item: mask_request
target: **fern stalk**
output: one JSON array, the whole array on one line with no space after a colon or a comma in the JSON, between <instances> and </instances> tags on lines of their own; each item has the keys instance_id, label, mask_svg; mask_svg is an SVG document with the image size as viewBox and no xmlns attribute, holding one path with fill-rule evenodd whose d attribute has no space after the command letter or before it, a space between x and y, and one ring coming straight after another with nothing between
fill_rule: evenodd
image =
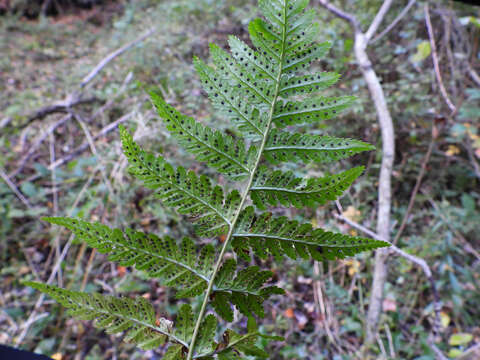
<instances>
[{"instance_id":1,"label":"fern stalk","mask_svg":"<svg viewBox=\"0 0 480 360\"><path fill-rule=\"evenodd\" d=\"M279 61L279 67L277 76L275 80L275 88L272 101L270 105L269 113L265 132L263 134L263 138L258 150L258 154L254 166L249 175L248 181L241 197L241 201L235 216L229 226L229 230L214 268L214 271L208 284L206 292L196 324L191 342L189 347L189 351L187 356L187 360L191 360L192 359L196 341L202 320L209 302L209 298L212 291L215 279L220 267L229 244L241 211L248 196L259 165L261 161L263 153L271 126L273 118L275 107L279 94L281 77L283 72L283 65L287 30L286 25L287 20L286 13L287 6L286 4L286 0L284 0L283 13L284 26L282 30L281 53Z\"/></svg>"}]
</instances>

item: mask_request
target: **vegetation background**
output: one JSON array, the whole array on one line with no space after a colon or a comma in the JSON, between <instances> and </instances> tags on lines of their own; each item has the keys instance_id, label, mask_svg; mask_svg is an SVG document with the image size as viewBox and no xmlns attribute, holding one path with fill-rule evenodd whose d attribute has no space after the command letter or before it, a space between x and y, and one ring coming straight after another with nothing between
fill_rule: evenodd
<instances>
[{"instance_id":1,"label":"vegetation background","mask_svg":"<svg viewBox=\"0 0 480 360\"><path fill-rule=\"evenodd\" d=\"M210 41L226 47L227 33L246 38L247 23L257 15L256 0L133 0L129 1L59 0L48 1L0 0L0 281L0 342L61 359L161 359L162 349L157 352L143 352L93 328L91 324L66 317L61 307L20 284L21 280L50 281L71 289L128 295L139 294L153 301L162 316L175 318L172 293L138 272L109 263L104 257L39 219L40 215L76 216L118 227L132 227L180 237L190 232L174 212L153 199L153 195L128 175L116 128L119 122L136 129L135 136L146 148L171 154L186 167L199 166L170 139L153 110L145 90L155 87L183 112L228 131L231 125L215 115L204 95L191 63L193 54L206 59ZM377 336L369 357L381 359L480 359L480 333L480 197L480 7L446 0L429 3L439 69L434 70L431 41L425 22L425 1L409 1L411 8L393 29L369 46L368 53L386 96L396 132L396 158L393 172L391 229L393 238L405 217L406 226L396 245L407 252L425 259L431 268L441 304L441 328L433 348L429 341L434 315L432 290L421 269L401 257L391 257ZM360 359L374 263L371 252L354 258L324 264L288 261L286 266L270 265L279 283L288 294L270 301L262 327L287 339L266 349L274 359ZM318 125L311 131L361 139L382 147L376 111L353 52L353 32L347 23L336 17L312 0L322 29L320 40L332 40L332 52L318 67L343 74L335 90L359 97L355 107L344 116ZM329 228L356 234L359 230L335 219L339 215L372 230L376 221L378 178L382 152L354 157L353 162L369 164L364 175L341 200L337 209L334 203L305 213L291 209L288 215ZM369 25L383 2L379 0L339 0L332 3L356 15L362 26ZM406 1L394 1L378 32L386 28L408 6ZM85 78L104 58L133 41L133 45L114 58L82 86ZM305 170L312 175L322 170L313 164ZM438 74L448 95L442 94Z\"/></svg>"}]
</instances>

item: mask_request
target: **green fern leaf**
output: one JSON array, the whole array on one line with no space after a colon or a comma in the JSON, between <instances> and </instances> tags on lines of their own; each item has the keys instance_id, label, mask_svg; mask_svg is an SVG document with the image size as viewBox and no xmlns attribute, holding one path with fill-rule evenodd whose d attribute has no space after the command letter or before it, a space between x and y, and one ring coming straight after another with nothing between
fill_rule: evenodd
<instances>
[{"instance_id":1,"label":"green fern leaf","mask_svg":"<svg viewBox=\"0 0 480 360\"><path fill-rule=\"evenodd\" d=\"M282 81L280 92L280 96L287 97L297 95L303 95L320 91L325 89L336 83L341 76L337 73L331 72L324 72L320 73L302 76L285 77Z\"/></svg>"},{"instance_id":2,"label":"green fern leaf","mask_svg":"<svg viewBox=\"0 0 480 360\"><path fill-rule=\"evenodd\" d=\"M200 357L207 356L218 346L214 339L216 334L217 320L214 315L207 315L202 321L195 347L195 357ZM190 305L186 304L181 306L177 316L176 325L175 336L185 343L190 343L192 337L194 332L194 324L195 324L193 311Z\"/></svg>"},{"instance_id":3,"label":"green fern leaf","mask_svg":"<svg viewBox=\"0 0 480 360\"><path fill-rule=\"evenodd\" d=\"M355 97L351 96L344 96L333 98L319 97L298 102L288 102L284 104L280 102L277 102L273 119L276 125L280 128L282 128L288 125L294 125L329 119L334 117L342 111L348 108L353 104Z\"/></svg>"},{"instance_id":4,"label":"green fern leaf","mask_svg":"<svg viewBox=\"0 0 480 360\"><path fill-rule=\"evenodd\" d=\"M150 95L160 117L164 119L168 129L172 134L186 150L195 155L199 161L203 161L220 172L226 174L233 179L240 180L249 174L253 159L251 154L246 153L244 141L240 139L235 139L220 132L209 128L197 122L192 118L181 114L171 106L164 101L157 93L151 91Z\"/></svg>"},{"instance_id":5,"label":"green fern leaf","mask_svg":"<svg viewBox=\"0 0 480 360\"><path fill-rule=\"evenodd\" d=\"M279 203L287 207L292 205L298 208L306 207L313 207L324 204L328 201L332 201L340 197L343 193L363 171L364 167L360 166L335 175L330 175L319 178L310 178L306 179L296 177L293 172L271 171L264 167L259 168L250 191L250 196L256 207L262 210L266 209L268 205L275 206Z\"/></svg>"},{"instance_id":6,"label":"green fern leaf","mask_svg":"<svg viewBox=\"0 0 480 360\"><path fill-rule=\"evenodd\" d=\"M248 259L248 247L259 257L265 259L270 253L277 259L281 259L284 254L295 260L298 255L305 259L312 258L318 261L340 259L368 250L389 246L387 242L329 232L319 229L313 229L310 224L301 224L296 221L289 220L285 217L274 218L271 213L264 213L259 216L255 216L253 207L247 207L241 214L234 232L232 245L239 256Z\"/></svg>"},{"instance_id":7,"label":"green fern leaf","mask_svg":"<svg viewBox=\"0 0 480 360\"><path fill-rule=\"evenodd\" d=\"M217 345L215 342L215 338L217 326L217 318L211 314L206 316L200 328L200 334L196 343L195 350L197 355L195 356L199 357L207 355L213 351L214 351Z\"/></svg>"},{"instance_id":8,"label":"green fern leaf","mask_svg":"<svg viewBox=\"0 0 480 360\"><path fill-rule=\"evenodd\" d=\"M214 249L212 245L206 245L199 252L191 239L185 238L179 247L172 238L167 237L161 239L155 235L127 229L123 232L119 229L111 229L104 225L97 223L89 223L81 220L68 218L44 218L44 220L57 225L63 226L72 231L77 237L102 253L109 253L109 260L118 262L124 266L134 266L139 270L145 271L151 277L160 279L164 285L179 288L176 296L180 298L197 296L203 293L213 269L214 257Z\"/></svg>"},{"instance_id":9,"label":"green fern leaf","mask_svg":"<svg viewBox=\"0 0 480 360\"><path fill-rule=\"evenodd\" d=\"M263 55L249 47L246 43L234 36L230 36L228 41L232 54L236 60L247 65L253 68L249 70L257 74L257 76L262 77L271 82L276 80L276 74L274 73L274 69L269 60Z\"/></svg>"},{"instance_id":10,"label":"green fern leaf","mask_svg":"<svg viewBox=\"0 0 480 360\"><path fill-rule=\"evenodd\" d=\"M163 344L168 340L176 342L188 348L188 342L174 334L171 329L171 323L166 319L161 318L157 321L153 307L142 296L134 300L126 298L117 298L110 296L105 296L95 293L91 294L67 290L53 286L34 282L25 282L26 285L36 289L50 296L69 310L69 314L82 320L95 320L96 327L104 329L109 333L113 334L121 332L126 332L125 340L136 344L143 349L154 349Z\"/></svg>"},{"instance_id":11,"label":"green fern leaf","mask_svg":"<svg viewBox=\"0 0 480 360\"><path fill-rule=\"evenodd\" d=\"M193 323L194 325L194 315L191 306L187 304L183 304L179 310L177 317L176 322L175 336L179 339L184 343L189 343L193 334L194 330Z\"/></svg>"},{"instance_id":12,"label":"green fern leaf","mask_svg":"<svg viewBox=\"0 0 480 360\"><path fill-rule=\"evenodd\" d=\"M266 336L260 333L259 333L257 325L253 317L249 317L247 324L247 334L239 334L232 330L228 329L223 333L222 339L223 341L218 345L216 350L205 356L207 357L201 359L213 359L215 355L217 359L232 360L244 359L241 354L249 356L253 356L257 358L266 358L269 356L266 352L255 345L256 341L260 337L272 340L283 341L283 338L275 336ZM193 357L197 358L198 356Z\"/></svg>"},{"instance_id":13,"label":"green fern leaf","mask_svg":"<svg viewBox=\"0 0 480 360\"><path fill-rule=\"evenodd\" d=\"M374 146L357 140L337 138L328 136L324 136L305 134L291 133L274 129L270 133L264 151L265 158L273 164L277 164L283 161L302 161L306 163L312 161L326 163L335 161L349 157L361 152L375 150Z\"/></svg>"},{"instance_id":14,"label":"green fern leaf","mask_svg":"<svg viewBox=\"0 0 480 360\"><path fill-rule=\"evenodd\" d=\"M230 83L224 76L222 72L226 70L223 65L219 69L215 70L208 66L199 59L194 57L194 64L203 86L214 106L223 114L229 117L238 126L239 130L243 132L246 137L254 141L261 139L265 130L265 117L260 114L259 110L254 107L250 102L241 99L238 89Z\"/></svg>"},{"instance_id":15,"label":"green fern leaf","mask_svg":"<svg viewBox=\"0 0 480 360\"><path fill-rule=\"evenodd\" d=\"M260 103L266 106L270 105L273 99L273 83L258 75L250 71L246 68L245 64L248 64L248 60L244 57L242 61L237 61L229 54L213 43L210 48L210 53L214 63L219 68L225 68L223 75L235 85L243 96L251 101Z\"/></svg>"},{"instance_id":16,"label":"green fern leaf","mask_svg":"<svg viewBox=\"0 0 480 360\"><path fill-rule=\"evenodd\" d=\"M162 360L182 360L186 358L182 355L184 355L183 346L179 344L177 344L169 347L167 351L163 357Z\"/></svg>"},{"instance_id":17,"label":"green fern leaf","mask_svg":"<svg viewBox=\"0 0 480 360\"><path fill-rule=\"evenodd\" d=\"M239 334L232 330L227 330L223 336L225 343L220 345L225 347L220 351L217 354L219 360L237 360L242 358L238 355L241 353L249 356L254 356L258 358L268 358L269 354L255 345L258 338L258 332L249 332L246 334Z\"/></svg>"},{"instance_id":18,"label":"green fern leaf","mask_svg":"<svg viewBox=\"0 0 480 360\"><path fill-rule=\"evenodd\" d=\"M215 280L214 297L212 304L218 314L228 321L233 321L233 313L230 307L229 302L235 305L240 312L249 317L253 313L260 317L264 317L263 302L272 295L277 294L284 294L283 290L275 286L264 286L267 281L274 275L269 271L261 271L258 266L253 266L242 269L234 278L235 270L237 266L236 260L228 259L222 266Z\"/></svg>"},{"instance_id":19,"label":"green fern leaf","mask_svg":"<svg viewBox=\"0 0 480 360\"><path fill-rule=\"evenodd\" d=\"M144 152L133 140L131 136L124 128L119 128L125 154L132 166L130 170L135 176L144 181L147 187L158 190L158 195L166 205L176 207L180 213L196 217L195 221L200 225L197 230L199 235L214 236L227 232L231 221L240 202L240 195L238 191L233 191L225 198L222 188L218 186L212 187L210 180L205 176L198 177L192 170L188 172L182 167L178 167L176 170L161 157L154 157L153 154Z\"/></svg>"}]
</instances>

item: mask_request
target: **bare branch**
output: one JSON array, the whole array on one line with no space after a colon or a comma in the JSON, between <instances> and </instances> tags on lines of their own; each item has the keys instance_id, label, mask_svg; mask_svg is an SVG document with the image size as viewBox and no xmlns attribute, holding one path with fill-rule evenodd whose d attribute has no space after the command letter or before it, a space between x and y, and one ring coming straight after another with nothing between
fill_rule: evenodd
<instances>
[{"instance_id":1,"label":"bare branch","mask_svg":"<svg viewBox=\"0 0 480 360\"><path fill-rule=\"evenodd\" d=\"M101 61L82 81L80 85L81 88L85 87L85 86L112 60L143 41L154 33L156 29L150 29L150 30L136 39L120 48L110 54Z\"/></svg>"},{"instance_id":2,"label":"bare branch","mask_svg":"<svg viewBox=\"0 0 480 360\"><path fill-rule=\"evenodd\" d=\"M79 146L70 153L62 158L58 159L47 168L51 171L58 167L73 159L82 153L90 147L90 142L86 141ZM133 114L133 112L130 112L113 122L106 126L96 135L92 137L92 141L96 140L101 137L105 136L108 133L116 128L120 124L128 120Z\"/></svg>"},{"instance_id":3,"label":"bare branch","mask_svg":"<svg viewBox=\"0 0 480 360\"><path fill-rule=\"evenodd\" d=\"M467 63L467 70L470 76L475 83L480 87L480 76L474 69L471 65L472 64Z\"/></svg>"},{"instance_id":4,"label":"bare branch","mask_svg":"<svg viewBox=\"0 0 480 360\"><path fill-rule=\"evenodd\" d=\"M407 5L394 20L391 24L386 27L382 32L372 39L369 43L374 43L376 42L392 30L403 18L408 12L413 5L415 4L416 0L410 0L408 4Z\"/></svg>"},{"instance_id":5,"label":"bare branch","mask_svg":"<svg viewBox=\"0 0 480 360\"><path fill-rule=\"evenodd\" d=\"M351 24L355 30L356 31L360 31L360 25L358 21L354 15L343 11L331 4L326 0L319 0L319 4L337 16L351 23Z\"/></svg>"},{"instance_id":6,"label":"bare branch","mask_svg":"<svg viewBox=\"0 0 480 360\"><path fill-rule=\"evenodd\" d=\"M68 113L70 108L75 106L94 102L100 100L96 97L84 98L72 99L71 97L67 97L67 99L45 106L36 111L32 115L28 116L27 121L20 126L21 129L26 127L36 120L41 119L51 114L58 113Z\"/></svg>"},{"instance_id":7,"label":"bare branch","mask_svg":"<svg viewBox=\"0 0 480 360\"><path fill-rule=\"evenodd\" d=\"M394 253L400 256L417 265L421 268L430 284L434 298L434 303L435 321L433 330L436 335L441 325L440 319L441 303L435 283L431 270L429 266L425 260L416 256L409 254L404 251L380 236L371 230L349 219L342 215L334 214L334 217L363 232L373 238L377 240L384 241L390 244L389 250Z\"/></svg>"},{"instance_id":8,"label":"bare branch","mask_svg":"<svg viewBox=\"0 0 480 360\"><path fill-rule=\"evenodd\" d=\"M69 121L72 117L71 113L66 115L48 127L48 129L40 135L38 137L35 142L29 148L27 152L20 160L17 169L10 173L9 176L13 178L19 174L23 169L29 159L32 157L39 147L48 136L55 131L55 129Z\"/></svg>"},{"instance_id":9,"label":"bare branch","mask_svg":"<svg viewBox=\"0 0 480 360\"><path fill-rule=\"evenodd\" d=\"M27 199L16 186L10 179L8 175L1 169L0 170L0 176L14 193L22 202L28 209L31 209L31 205Z\"/></svg>"},{"instance_id":10,"label":"bare branch","mask_svg":"<svg viewBox=\"0 0 480 360\"><path fill-rule=\"evenodd\" d=\"M437 360L449 360L436 345L431 339L427 339L427 342L428 344L434 352Z\"/></svg>"},{"instance_id":11,"label":"bare branch","mask_svg":"<svg viewBox=\"0 0 480 360\"><path fill-rule=\"evenodd\" d=\"M0 129L2 129L2 128L7 126L12 120L12 118L10 117L6 117L1 120L0 121Z\"/></svg>"},{"instance_id":12,"label":"bare branch","mask_svg":"<svg viewBox=\"0 0 480 360\"><path fill-rule=\"evenodd\" d=\"M368 42L369 42L373 35L377 30L379 26L383 20L386 14L391 6L393 2L393 0L385 0L376 15L370 26L365 34L367 41Z\"/></svg>"},{"instance_id":13,"label":"bare branch","mask_svg":"<svg viewBox=\"0 0 480 360\"><path fill-rule=\"evenodd\" d=\"M426 170L426 167L430 159L438 132L435 128L435 125L433 125L432 132L432 139L429 145L427 152L421 165L421 168L419 173L413 190L411 194L408 206L403 218L400 226L392 243L397 245L398 240L401 236L405 228L410 214L413 208L415 201L416 196L418 192L424 175Z\"/></svg>"},{"instance_id":14,"label":"bare branch","mask_svg":"<svg viewBox=\"0 0 480 360\"><path fill-rule=\"evenodd\" d=\"M427 1L424 6L425 14L425 19L430 41L431 48L432 52L432 58L436 77L440 90L442 96L447 105L452 113L456 113L456 107L451 101L444 86L441 75L438 59L433 30L430 17L429 10L429 5Z\"/></svg>"},{"instance_id":15,"label":"bare branch","mask_svg":"<svg viewBox=\"0 0 480 360\"><path fill-rule=\"evenodd\" d=\"M464 351L464 352L457 357L455 358L458 360L478 359L480 356L480 343L477 343Z\"/></svg>"}]
</instances>

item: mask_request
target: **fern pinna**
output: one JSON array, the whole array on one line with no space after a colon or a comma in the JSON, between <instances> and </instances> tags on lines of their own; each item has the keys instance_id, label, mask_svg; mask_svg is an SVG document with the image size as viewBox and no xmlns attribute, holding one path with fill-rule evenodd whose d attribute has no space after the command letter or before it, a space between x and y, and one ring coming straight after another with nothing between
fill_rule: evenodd
<instances>
[{"instance_id":1,"label":"fern pinna","mask_svg":"<svg viewBox=\"0 0 480 360\"><path fill-rule=\"evenodd\" d=\"M328 42L318 44L313 41L318 32L318 25L313 23L314 11L307 11L308 0L260 0L259 5L265 18L252 21L248 28L255 50L233 35L229 39L230 53L215 45L211 46L212 66L195 57L194 64L205 90L215 107L235 124L238 130L233 137L212 129L177 111L155 92L151 94L152 101L173 137L200 161L205 163L239 185L238 189L230 190L213 183L209 177L172 165L162 157L143 151L124 128L120 128L121 140L133 174L155 191L163 202L194 219L197 236L211 238L223 235L224 241L218 254L213 245L197 246L194 240L187 238L180 241L132 230L111 229L101 224L66 218L46 218L49 222L68 228L89 245L109 255L109 259L125 266L135 266L163 284L177 289L176 298L202 297L200 309L194 309L186 303L180 307L175 323L163 318L158 319L152 306L143 297L136 300L75 292L39 283L28 283L33 287L50 295L81 319L95 320L96 325L110 333L127 332L126 338L145 350L169 343L164 359L237 359L243 356L269 357L266 352L254 345L259 334L254 317L264 317L263 302L271 296L284 293L281 289L268 283L273 274L256 266L242 266L252 253L262 259L272 256L279 262L284 256L322 261L343 258L362 251L387 246L385 242L333 233L266 212L270 206L314 207L338 198L362 172L362 167L319 178L298 178L294 173L275 170L273 166L283 162L326 163L346 158L355 154L374 149L371 145L355 140L291 132L284 127L330 119L348 107L355 99L350 96L328 98L314 94L336 83L340 75L330 72L308 73L307 69L311 63L323 57L331 47ZM247 329L240 334L229 329L217 338L217 316L228 322L233 321L234 307L248 318ZM237 254L238 261L224 255L231 249Z\"/></svg>"}]
</instances>

